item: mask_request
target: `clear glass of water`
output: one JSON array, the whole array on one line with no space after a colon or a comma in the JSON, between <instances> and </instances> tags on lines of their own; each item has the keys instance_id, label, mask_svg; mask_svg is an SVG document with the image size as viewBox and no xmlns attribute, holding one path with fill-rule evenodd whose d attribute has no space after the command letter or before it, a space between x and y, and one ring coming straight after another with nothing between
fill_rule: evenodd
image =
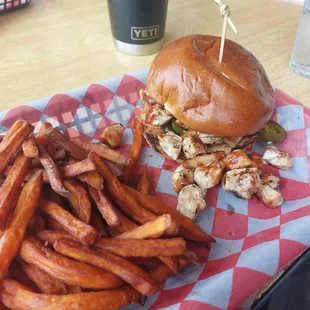
<instances>
[{"instance_id":1,"label":"clear glass of water","mask_svg":"<svg viewBox=\"0 0 310 310\"><path fill-rule=\"evenodd\" d=\"M310 0L305 0L303 10L303 12L297 31L294 44L290 61L290 68L295 72L305 77L310 78Z\"/></svg>"}]
</instances>

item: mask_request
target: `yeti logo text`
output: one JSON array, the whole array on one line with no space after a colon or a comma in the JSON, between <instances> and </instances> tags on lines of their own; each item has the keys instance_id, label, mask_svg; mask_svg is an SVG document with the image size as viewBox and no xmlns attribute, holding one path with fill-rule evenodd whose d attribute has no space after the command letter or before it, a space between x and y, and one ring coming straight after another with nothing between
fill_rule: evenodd
<instances>
[{"instance_id":1,"label":"yeti logo text","mask_svg":"<svg viewBox=\"0 0 310 310\"><path fill-rule=\"evenodd\" d=\"M159 26L157 25L153 26L147 27L132 27L131 30L131 39L134 40L148 40L156 38L159 36Z\"/></svg>"}]
</instances>

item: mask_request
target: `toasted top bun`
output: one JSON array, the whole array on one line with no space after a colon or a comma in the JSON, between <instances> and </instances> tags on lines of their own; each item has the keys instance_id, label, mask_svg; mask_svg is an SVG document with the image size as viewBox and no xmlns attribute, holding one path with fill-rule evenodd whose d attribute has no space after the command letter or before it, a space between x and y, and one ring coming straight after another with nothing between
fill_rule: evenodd
<instances>
[{"instance_id":1,"label":"toasted top bun","mask_svg":"<svg viewBox=\"0 0 310 310\"><path fill-rule=\"evenodd\" d=\"M147 80L147 95L164 106L171 114L191 129L201 132L222 136L243 136L252 134L260 130L271 117L275 104L275 95L264 69L259 61L247 50L233 41L226 39L222 63L218 62L220 43L220 37L204 35L190 35L177 40L169 44L156 56L151 65Z\"/></svg>"}]
</instances>

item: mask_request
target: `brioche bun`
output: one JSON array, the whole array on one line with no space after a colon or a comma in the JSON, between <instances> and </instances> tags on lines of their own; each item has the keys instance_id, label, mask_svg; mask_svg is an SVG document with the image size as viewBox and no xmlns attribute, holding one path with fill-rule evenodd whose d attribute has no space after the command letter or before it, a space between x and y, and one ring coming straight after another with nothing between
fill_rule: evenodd
<instances>
[{"instance_id":1,"label":"brioche bun","mask_svg":"<svg viewBox=\"0 0 310 310\"><path fill-rule=\"evenodd\" d=\"M193 130L218 136L244 136L253 134L260 130L271 117L275 104L275 95L265 71L260 62L247 50L233 41L226 39L222 64L218 61L220 45L220 37L205 35L191 35L179 39L171 43L161 50L152 63L148 74L146 90L147 95L164 106L174 117Z\"/></svg>"}]
</instances>

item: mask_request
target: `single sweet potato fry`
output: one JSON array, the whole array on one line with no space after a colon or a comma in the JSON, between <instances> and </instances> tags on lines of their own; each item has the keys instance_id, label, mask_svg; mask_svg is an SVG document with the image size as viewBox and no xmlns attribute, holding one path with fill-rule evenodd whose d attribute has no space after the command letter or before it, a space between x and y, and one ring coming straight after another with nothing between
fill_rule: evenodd
<instances>
[{"instance_id":1,"label":"single sweet potato fry","mask_svg":"<svg viewBox=\"0 0 310 310\"><path fill-rule=\"evenodd\" d=\"M21 186L28 171L30 162L29 158L25 157L23 154L19 154L16 159L14 164L8 173L7 177L4 182L0 189L0 224L1 222L3 227L7 219L8 214L14 207L14 202L21 188Z\"/></svg>"},{"instance_id":2,"label":"single sweet potato fry","mask_svg":"<svg viewBox=\"0 0 310 310\"><path fill-rule=\"evenodd\" d=\"M38 241L33 238L26 237L21 246L20 253L21 258L27 262L36 266L69 285L78 285L84 288L99 290L100 289L110 289L122 286L124 281L114 275L99 268L86 264L72 260L44 246Z\"/></svg>"},{"instance_id":3,"label":"single sweet potato fry","mask_svg":"<svg viewBox=\"0 0 310 310\"><path fill-rule=\"evenodd\" d=\"M102 190L104 187L103 179L101 175L97 172L96 171L92 171L90 172L86 172L82 174L77 176L76 178L82 182L83 182L89 185L98 190Z\"/></svg>"},{"instance_id":4,"label":"single sweet potato fry","mask_svg":"<svg viewBox=\"0 0 310 310\"><path fill-rule=\"evenodd\" d=\"M124 174L124 183L127 185L137 164L140 157L141 152L142 148L143 137L141 128L141 124L138 118L136 118L133 122L133 142L129 155L129 164L125 167Z\"/></svg>"},{"instance_id":5,"label":"single sweet potato fry","mask_svg":"<svg viewBox=\"0 0 310 310\"><path fill-rule=\"evenodd\" d=\"M37 147L35 138L33 137L29 137L22 145L22 149L25 156L29 158L35 158L39 156L39 151Z\"/></svg>"},{"instance_id":6,"label":"single sweet potato fry","mask_svg":"<svg viewBox=\"0 0 310 310\"><path fill-rule=\"evenodd\" d=\"M117 289L94 292L89 292L58 296L60 295L55 295L37 294L29 291L16 281L9 279L4 279L2 286L2 290L0 293L0 299L2 300L6 307L13 309L42 310L63 310L67 309L84 310L117 310L131 303L138 303L141 297L141 296L134 288L127 286Z\"/></svg>"},{"instance_id":7,"label":"single sweet potato fry","mask_svg":"<svg viewBox=\"0 0 310 310\"><path fill-rule=\"evenodd\" d=\"M16 121L15 121L5 134L1 136L1 144L3 143L9 138L19 129L23 126L24 126L26 122L24 120L20 120L20 119Z\"/></svg>"},{"instance_id":8,"label":"single sweet potato fry","mask_svg":"<svg viewBox=\"0 0 310 310\"><path fill-rule=\"evenodd\" d=\"M69 191L71 195L69 201L73 211L73 213L77 219L87 224L89 224L91 213L91 202L90 197L88 193L82 184L78 181L70 179L64 181L64 185Z\"/></svg>"},{"instance_id":9,"label":"single sweet potato fry","mask_svg":"<svg viewBox=\"0 0 310 310\"><path fill-rule=\"evenodd\" d=\"M152 269L149 273L151 277L155 279L158 283L161 283L168 279L170 277L174 275L170 268L164 264L161 264L153 270ZM182 257L179 258L180 269L181 269L188 263L186 259Z\"/></svg>"},{"instance_id":10,"label":"single sweet potato fry","mask_svg":"<svg viewBox=\"0 0 310 310\"><path fill-rule=\"evenodd\" d=\"M60 132L54 128L49 128L43 132L44 136L48 138L50 142L52 142L55 146L56 147L60 149L64 149L74 158L78 160L82 160L86 158L87 156L87 152L82 148L73 143L65 136Z\"/></svg>"},{"instance_id":11,"label":"single sweet potato fry","mask_svg":"<svg viewBox=\"0 0 310 310\"><path fill-rule=\"evenodd\" d=\"M12 125L14 126L12 127L18 127L18 128L15 132L11 132L11 130L9 130L6 136L0 145L0 173L1 173L5 170L9 163L11 159L18 151L22 145L25 140L26 140L33 130L34 128L33 126L24 121L23 120L21 125L19 121L17 121L20 126L20 127Z\"/></svg>"},{"instance_id":12,"label":"single sweet potato fry","mask_svg":"<svg viewBox=\"0 0 310 310\"><path fill-rule=\"evenodd\" d=\"M116 237L118 239L150 239L157 238L161 237L167 228L170 227L172 221L171 219L171 215L166 214L158 217L156 219L134 229L126 232Z\"/></svg>"},{"instance_id":13,"label":"single sweet potato fry","mask_svg":"<svg viewBox=\"0 0 310 310\"><path fill-rule=\"evenodd\" d=\"M94 227L97 231L99 235L100 239L102 237L108 237L108 234L107 225L103 223L103 220L101 216L97 214L98 213L93 210L92 209L90 221L90 225Z\"/></svg>"},{"instance_id":14,"label":"single sweet potato fry","mask_svg":"<svg viewBox=\"0 0 310 310\"><path fill-rule=\"evenodd\" d=\"M93 245L101 249L108 250L114 253L124 257L157 257L162 255L169 256L174 256L181 255L185 252L186 244L183 238L173 238L169 239L155 239L139 240L129 239L125 240L121 239L100 239Z\"/></svg>"},{"instance_id":15,"label":"single sweet potato fry","mask_svg":"<svg viewBox=\"0 0 310 310\"><path fill-rule=\"evenodd\" d=\"M83 243L90 244L94 243L98 236L97 231L91 226L82 222L75 217L70 213L55 203L50 201L48 201L41 199L40 204L41 210L50 217L61 225L64 230L75 237Z\"/></svg>"},{"instance_id":16,"label":"single sweet potato fry","mask_svg":"<svg viewBox=\"0 0 310 310\"><path fill-rule=\"evenodd\" d=\"M28 226L28 230L31 234L35 236L38 232L43 231L45 228L45 221L43 217L39 215L34 215L29 222Z\"/></svg>"},{"instance_id":17,"label":"single sweet potato fry","mask_svg":"<svg viewBox=\"0 0 310 310\"><path fill-rule=\"evenodd\" d=\"M60 253L76 260L91 264L110 272L118 276L126 282L130 284L138 291L144 295L149 296L153 294L157 291L157 286L151 277L139 267L133 264L129 261L110 252L105 250L101 250L92 249L88 246L84 246L78 243L68 239L63 239L58 242L54 243L54 249Z\"/></svg>"},{"instance_id":18,"label":"single sweet potato fry","mask_svg":"<svg viewBox=\"0 0 310 310\"><path fill-rule=\"evenodd\" d=\"M63 295L67 294L67 290L65 284L61 281L59 279L55 278L43 270L32 264L29 264L23 261L20 261L23 270L28 277L35 283L42 293L46 294L57 295Z\"/></svg>"},{"instance_id":19,"label":"single sweet potato fry","mask_svg":"<svg viewBox=\"0 0 310 310\"><path fill-rule=\"evenodd\" d=\"M111 202L103 195L102 191L97 190L91 187L89 187L89 192L99 211L109 226L113 227L118 226L120 222L115 212Z\"/></svg>"},{"instance_id":20,"label":"single sweet potato fry","mask_svg":"<svg viewBox=\"0 0 310 310\"><path fill-rule=\"evenodd\" d=\"M59 169L56 165L53 160L47 152L43 152L39 157L40 161L46 172L51 186L56 193L69 199L71 195L69 191L64 187Z\"/></svg>"},{"instance_id":21,"label":"single sweet potato fry","mask_svg":"<svg viewBox=\"0 0 310 310\"><path fill-rule=\"evenodd\" d=\"M138 191L144 194L150 194L151 190L151 184L149 178L148 179L147 167L145 166L140 177L139 184L138 182L137 189Z\"/></svg>"},{"instance_id":22,"label":"single sweet potato fry","mask_svg":"<svg viewBox=\"0 0 310 310\"><path fill-rule=\"evenodd\" d=\"M35 138L38 144L48 144L49 140L48 139L44 134L44 131L52 127L52 126L53 125L48 122L43 122L39 131L35 136Z\"/></svg>"},{"instance_id":23,"label":"single sweet potato fry","mask_svg":"<svg viewBox=\"0 0 310 310\"><path fill-rule=\"evenodd\" d=\"M56 242L60 240L65 238L67 239L71 239L77 241L79 240L66 232L62 231L44 230L37 233L36 236L43 244L53 245Z\"/></svg>"},{"instance_id":24,"label":"single sweet potato fry","mask_svg":"<svg viewBox=\"0 0 310 310\"><path fill-rule=\"evenodd\" d=\"M110 161L116 164L121 165L127 165L128 163L128 158L123 155L120 153L105 146L100 144L96 144L88 142L82 141L78 138L72 138L74 139L70 139L70 141L80 148L84 149L85 152L89 153L93 151L97 154L102 158Z\"/></svg>"},{"instance_id":25,"label":"single sweet potato fry","mask_svg":"<svg viewBox=\"0 0 310 310\"><path fill-rule=\"evenodd\" d=\"M62 174L63 178L72 178L82 174L86 172L89 172L95 170L95 167L93 163L90 159L87 158L87 159L77 162L73 164L67 165L61 169Z\"/></svg>"},{"instance_id":26,"label":"single sweet potato fry","mask_svg":"<svg viewBox=\"0 0 310 310\"><path fill-rule=\"evenodd\" d=\"M186 239L201 242L215 242L215 239L202 231L201 228L188 218L176 211L172 210L172 208L168 205L156 197L142 194L132 188L127 186L126 188L135 199L146 209L158 215L169 214L172 216L172 220L176 222L179 226L179 235Z\"/></svg>"},{"instance_id":27,"label":"single sweet potato fry","mask_svg":"<svg viewBox=\"0 0 310 310\"><path fill-rule=\"evenodd\" d=\"M4 232L0 240L0 282L4 277L8 269L10 264L16 255L26 232L27 226L36 209L38 205L41 192L42 184L42 173L39 172L33 176L33 177L23 188L20 196L12 219L8 228Z\"/></svg>"},{"instance_id":28,"label":"single sweet potato fry","mask_svg":"<svg viewBox=\"0 0 310 310\"><path fill-rule=\"evenodd\" d=\"M68 294L76 294L81 293L83 292L81 287L80 287L76 285L66 285L67 290Z\"/></svg>"}]
</instances>

